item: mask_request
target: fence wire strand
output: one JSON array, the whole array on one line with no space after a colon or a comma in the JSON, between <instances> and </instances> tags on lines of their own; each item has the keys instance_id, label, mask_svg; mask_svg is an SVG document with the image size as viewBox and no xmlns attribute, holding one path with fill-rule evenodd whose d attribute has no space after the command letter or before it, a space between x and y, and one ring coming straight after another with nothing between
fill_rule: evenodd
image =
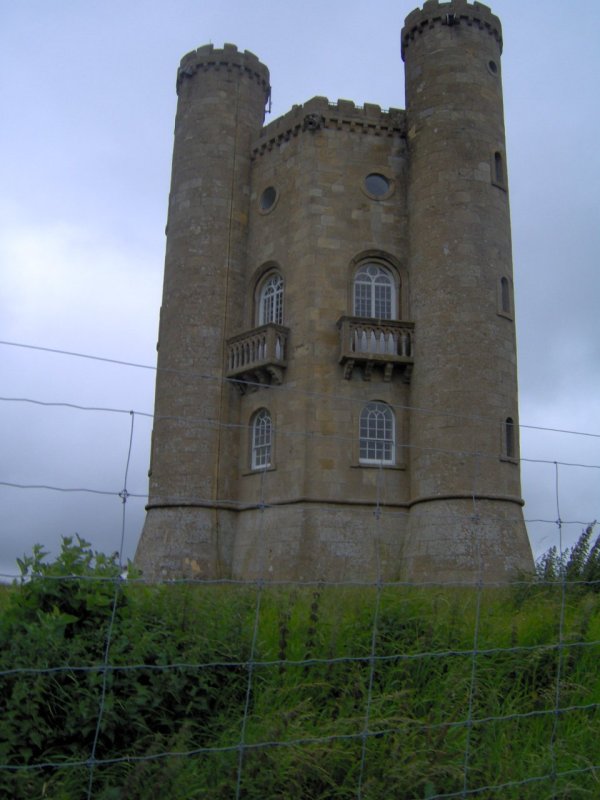
<instances>
[{"instance_id":1,"label":"fence wire strand","mask_svg":"<svg viewBox=\"0 0 600 800\"><path fill-rule=\"evenodd\" d=\"M361 752L357 791L357 800L363 800L363 784L366 761L373 690L376 662L378 627L381 604L382 583L380 549L380 531L379 527L381 516L381 509L380 505L382 469L380 465L377 474L377 504L374 513L376 523L373 529L372 536L376 568L376 586L375 605L371 633L371 650L369 660L369 670L366 703L361 745Z\"/></svg>"},{"instance_id":2,"label":"fence wire strand","mask_svg":"<svg viewBox=\"0 0 600 800\"><path fill-rule=\"evenodd\" d=\"M102 678L98 714L89 760L89 775L87 791L87 800L91 800L93 795L94 772L96 763L96 753L105 709L109 672L108 667L110 660L110 652L112 637L119 600L122 590L122 579L120 575L115 580L114 590L109 623L106 635L101 674ZM123 488L120 493L122 501L121 535L118 562L121 569L123 565L122 559L125 538L127 498L128 496L127 485L133 442L135 414L131 411L129 437L123 484Z\"/></svg>"},{"instance_id":3,"label":"fence wire strand","mask_svg":"<svg viewBox=\"0 0 600 800\"><path fill-rule=\"evenodd\" d=\"M368 587L374 594L369 651L364 655L271 659L261 658L259 642L266 587L314 588L313 601L317 606L323 581L256 580L251 582L233 579L174 579L161 582L168 586L252 586L256 592L248 658L243 660L223 660L153 664L134 663L122 664L111 663L111 652L119 602L125 586L148 583L144 578L126 578L123 564L128 500L147 498L145 493L129 492L128 484L134 440L135 416L153 418L146 412L20 397L0 397L0 401L99 414L130 414L130 423L122 489L113 490L0 480L0 486L24 490L98 494L119 498L122 505L118 563L121 574L115 578L65 575L43 576L43 580L114 583L114 590L109 610L101 664L74 663L48 667L17 666L0 671L0 679L15 676L51 676L62 673L100 674L98 709L91 748L87 759L42 760L27 764L0 763L0 773L87 768L87 800L93 800L96 768L120 764L134 764L173 758L188 758L222 754L236 755L235 800L244 797L244 782L248 771L246 754L271 749L326 745L336 742L351 742L361 749L357 767L356 800L365 798L369 771L369 743L383 736L401 735L412 727L424 731L464 730L464 749L462 753L462 788L456 791L429 795L438 800L496 795L501 798L503 792L549 781L556 795L559 780L597 773L600 763L560 771L558 753L560 723L567 715L582 712L599 713L600 703L562 704L565 659L570 653L600 647L600 639L570 641L566 636L567 582L564 570L560 580L560 605L557 640L541 644L490 647L480 640L484 597L484 570L478 537L483 514L479 498L482 464L491 455L466 449L449 451L427 449L473 460L473 481L470 513L459 518L470 528L479 565L478 574L472 581L453 580L418 583L419 587L468 587L476 593L471 647L379 654L379 633L384 590L414 587L410 581L382 581L381 557L383 517L404 518L408 512L387 496L380 465L376 475L376 502L357 504L353 513L365 520L365 534L371 537L376 568L375 580L328 580L327 587ZM194 673L214 669L243 669L247 671L239 738L235 743L108 758L97 758L105 714L110 676L122 672L190 671ZM366 682L364 712L354 732L253 741L249 729L258 672L270 669L297 669L355 663L365 670ZM372 724L376 672L382 665L411 663L418 660L457 658L470 659L466 709L462 718L432 722L406 718L401 725L384 726ZM550 769L548 773L487 785L477 785L472 763L475 730L483 726L530 719L548 719L552 721L549 743ZM495 715L477 715L476 708L482 659L500 654L549 653L557 658L552 706L547 708ZM559 472L567 468L600 469L600 464L584 464L546 459L520 458L521 462L554 466L555 518L530 520L555 526L560 560L566 555L562 534L566 525L587 525L589 521L561 519ZM260 510L258 574L266 575L265 511L275 506L268 499L268 469L261 473L259 493L251 507ZM0 345L25 348L52 354L150 370L157 368L132 362L0 340ZM236 508L249 507L232 497L190 497L177 499L190 504ZM279 437L303 437L308 447L315 437L351 442L352 437L314 431L277 432ZM213 428L250 430L248 425L221 424L212 418L199 416L193 419L173 417L169 420ZM519 428L599 439L600 434L520 424ZM432 410L396 405L396 409L432 414ZM570 582L568 587L598 584L584 580ZM195 377L215 382L215 376L193 373ZM290 391L288 387L269 387L269 391ZM315 392L304 392L318 402L321 396ZM1 573L0 578L18 578L18 574ZM447 514L439 514L438 522L447 521Z\"/></svg>"}]
</instances>

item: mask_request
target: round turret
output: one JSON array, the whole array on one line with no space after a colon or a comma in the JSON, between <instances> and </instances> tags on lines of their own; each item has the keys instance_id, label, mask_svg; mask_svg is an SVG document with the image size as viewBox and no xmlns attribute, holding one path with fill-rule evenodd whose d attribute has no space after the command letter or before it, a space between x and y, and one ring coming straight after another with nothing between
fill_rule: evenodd
<instances>
[{"instance_id":1,"label":"round turret","mask_svg":"<svg viewBox=\"0 0 600 800\"><path fill-rule=\"evenodd\" d=\"M183 57L177 76L178 100L168 218L164 283L159 336L159 350L148 513L136 560L147 575L188 574L200 577L227 574L232 526L226 505L218 499L236 496L228 481L233 479L231 460L237 453L236 434L219 424L225 404L232 402L224 384L224 344L244 304L243 285L250 177L251 142L259 136L270 91L268 69L252 54L227 43L221 50L207 44Z\"/></svg>"},{"instance_id":2,"label":"round turret","mask_svg":"<svg viewBox=\"0 0 600 800\"><path fill-rule=\"evenodd\" d=\"M477 2L470 4L465 0L453 0L441 3L437 0L427 0L424 4L422 9L416 9L407 16L401 36L401 52L403 60L406 60L406 52L412 42L427 30L437 25L441 26L454 27L459 25L474 26L480 30L487 32L498 44L500 54L502 50L502 30L499 18L492 13L489 7Z\"/></svg>"},{"instance_id":3,"label":"round turret","mask_svg":"<svg viewBox=\"0 0 600 800\"><path fill-rule=\"evenodd\" d=\"M434 562L437 576L447 553L449 581L481 576L488 580L504 579L519 569L531 568L531 555L522 517L519 469L515 328L512 295L512 263L500 59L503 41L500 23L487 6L456 0L446 4L431 0L409 15L402 33L402 50L405 61L409 173L408 201L412 308L418 345L411 387L411 533L406 551L409 576L423 578Z\"/></svg>"},{"instance_id":4,"label":"round turret","mask_svg":"<svg viewBox=\"0 0 600 800\"><path fill-rule=\"evenodd\" d=\"M178 94L182 85L188 78L192 78L198 72L206 72L210 70L242 74L249 80L257 83L264 97L260 109L263 120L264 118L264 109L270 95L269 72L268 68L260 62L257 56L248 50L241 52L234 44L225 44L222 49L215 49L211 43L190 52L182 58L177 74L176 86Z\"/></svg>"}]
</instances>

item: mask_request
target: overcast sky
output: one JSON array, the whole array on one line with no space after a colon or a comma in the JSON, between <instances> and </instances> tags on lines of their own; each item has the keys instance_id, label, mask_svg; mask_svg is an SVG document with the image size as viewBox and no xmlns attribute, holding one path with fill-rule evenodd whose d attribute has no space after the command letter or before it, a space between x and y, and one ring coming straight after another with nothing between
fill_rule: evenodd
<instances>
[{"instance_id":1,"label":"overcast sky","mask_svg":"<svg viewBox=\"0 0 600 800\"><path fill-rule=\"evenodd\" d=\"M182 55L202 44L232 42L257 54L271 71L273 119L315 95L404 108L403 71L398 37L405 17L418 3L407 0L382 0L369 4L355 0L260 0L223 3L187 0L0 0L0 79L3 119L0 129L0 340L153 366L162 283L164 240L175 105L175 73ZM521 424L521 447L526 519L573 521L562 528L565 545L573 542L584 523L600 517L600 342L599 332L600 172L599 146L600 4L597 0L496 0L492 7L502 20L504 37L503 72L517 308ZM62 534L79 533L107 553L119 549L123 505L117 496L12 487L5 483L88 489L117 493L124 487L132 411L152 414L154 371L1 344L0 349L0 396L37 402L0 401L0 573L16 574L15 560L39 541L54 552ZM134 494L146 493L151 418L136 412L127 489ZM132 557L143 521L144 498L131 497L125 507L125 556ZM535 555L558 543L556 523L528 523ZM124 413L41 406L38 402L121 409ZM556 504L556 467L536 460L584 465L558 467L559 511ZM553 433L532 428L554 428L587 434Z\"/></svg>"}]
</instances>

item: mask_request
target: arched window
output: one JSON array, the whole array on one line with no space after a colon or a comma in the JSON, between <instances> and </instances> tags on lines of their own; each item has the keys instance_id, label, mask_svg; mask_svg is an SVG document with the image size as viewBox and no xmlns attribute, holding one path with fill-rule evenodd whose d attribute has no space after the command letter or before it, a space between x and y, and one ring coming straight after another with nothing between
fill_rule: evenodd
<instances>
[{"instance_id":1,"label":"arched window","mask_svg":"<svg viewBox=\"0 0 600 800\"><path fill-rule=\"evenodd\" d=\"M258 305L258 325L264 325L271 323L283 325L283 279L279 273L271 273L266 279L260 287Z\"/></svg>"},{"instance_id":2,"label":"arched window","mask_svg":"<svg viewBox=\"0 0 600 800\"><path fill-rule=\"evenodd\" d=\"M381 319L394 319L396 315L396 291L394 278L388 270L376 263L370 263L362 266L356 273L354 280L354 316Z\"/></svg>"},{"instance_id":3,"label":"arched window","mask_svg":"<svg viewBox=\"0 0 600 800\"><path fill-rule=\"evenodd\" d=\"M359 459L361 463L380 464L395 464L395 421L393 411L387 404L377 401L372 401L365 405L360 413L359 434Z\"/></svg>"},{"instance_id":4,"label":"arched window","mask_svg":"<svg viewBox=\"0 0 600 800\"><path fill-rule=\"evenodd\" d=\"M263 408L256 413L252 421L251 430L251 469L256 470L265 469L271 466L272 448L272 422L270 414L267 410Z\"/></svg>"}]
</instances>

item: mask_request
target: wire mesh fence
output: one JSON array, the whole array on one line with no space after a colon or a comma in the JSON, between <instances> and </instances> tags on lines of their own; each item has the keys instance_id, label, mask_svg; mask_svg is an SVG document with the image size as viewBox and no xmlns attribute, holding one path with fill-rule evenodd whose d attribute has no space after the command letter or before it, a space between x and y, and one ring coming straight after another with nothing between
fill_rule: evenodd
<instances>
[{"instance_id":1,"label":"wire mesh fence","mask_svg":"<svg viewBox=\"0 0 600 800\"><path fill-rule=\"evenodd\" d=\"M112 556L100 559L84 541L69 539L55 558L38 551L3 576L16 582L2 593L0 787L7 797L70 797L351 798L547 798L595 797L600 791L600 764L595 743L599 735L600 575L583 567L598 563L592 527L579 554L572 543L592 519L561 518L563 476L574 470L596 475L600 464L531 457L529 462L543 465L551 485L552 508L531 522L554 532L545 542L557 548L533 575L495 586L481 580L419 583L382 580L380 569L373 578L352 581L204 580L171 579L149 583L126 565L128 519L132 502L144 500L144 492L129 487L137 420L150 418L145 413L28 398L1 398L6 403L127 419L122 431L120 478L110 475L113 487L19 480L0 475L0 483L16 505L43 504L45 494L105 495L119 508L118 548ZM356 509L378 558L384 521L406 513L381 497L374 509ZM255 501L258 514L268 510L265 471ZM571 431L567 435L600 438L585 432ZM197 425L216 424L199 414Z\"/></svg>"}]
</instances>

